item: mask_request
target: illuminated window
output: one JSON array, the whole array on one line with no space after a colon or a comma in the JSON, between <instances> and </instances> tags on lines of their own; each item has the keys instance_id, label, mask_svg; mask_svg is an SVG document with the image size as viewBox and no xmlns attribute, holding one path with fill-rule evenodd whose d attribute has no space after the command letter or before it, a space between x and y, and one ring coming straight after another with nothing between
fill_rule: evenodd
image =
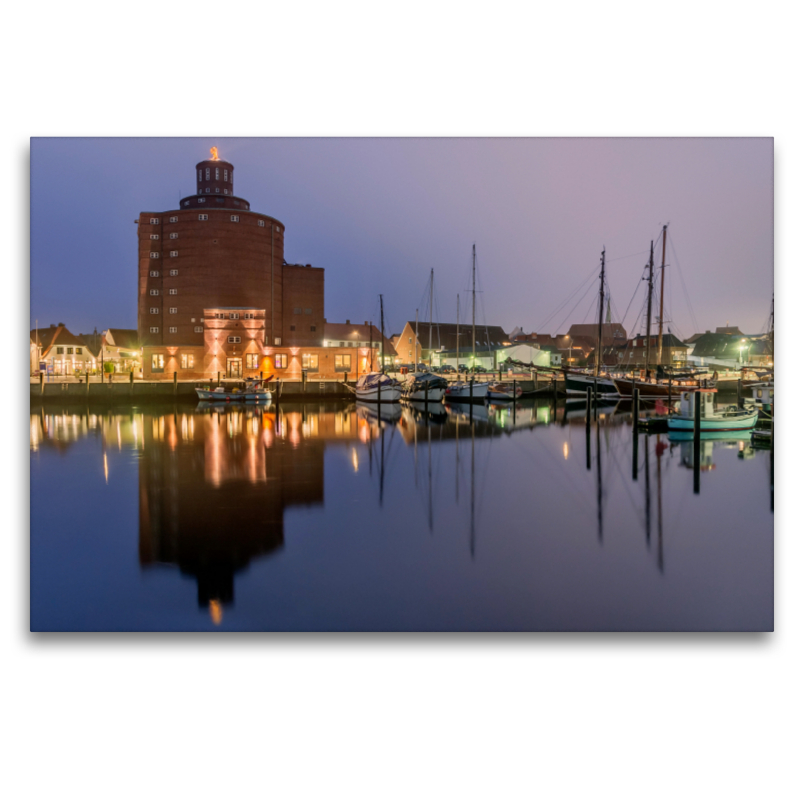
<instances>
[{"instance_id":1,"label":"illuminated window","mask_svg":"<svg viewBox=\"0 0 800 800\"><path fill-rule=\"evenodd\" d=\"M283 369L287 368L288 360L288 354L275 354L274 359L275 369Z\"/></svg>"},{"instance_id":2,"label":"illuminated window","mask_svg":"<svg viewBox=\"0 0 800 800\"><path fill-rule=\"evenodd\" d=\"M302 368L311 371L318 371L318 355L314 354L302 354Z\"/></svg>"},{"instance_id":3,"label":"illuminated window","mask_svg":"<svg viewBox=\"0 0 800 800\"><path fill-rule=\"evenodd\" d=\"M231 217L231 221L234 222L239 222L239 216L235 215L232 215Z\"/></svg>"},{"instance_id":4,"label":"illuminated window","mask_svg":"<svg viewBox=\"0 0 800 800\"><path fill-rule=\"evenodd\" d=\"M274 343L276 346L280 346L281 344L281 339L280 337L276 337L274 341Z\"/></svg>"},{"instance_id":5,"label":"illuminated window","mask_svg":"<svg viewBox=\"0 0 800 800\"><path fill-rule=\"evenodd\" d=\"M75 351L77 353L75 354L81 355L82 353L82 349L81 347L77 347Z\"/></svg>"},{"instance_id":6,"label":"illuminated window","mask_svg":"<svg viewBox=\"0 0 800 800\"><path fill-rule=\"evenodd\" d=\"M156 307L151 307L150 310L150 314L157 314L159 313L159 309Z\"/></svg>"},{"instance_id":7,"label":"illuminated window","mask_svg":"<svg viewBox=\"0 0 800 800\"><path fill-rule=\"evenodd\" d=\"M230 313L229 318L232 319L239 319L239 313Z\"/></svg>"},{"instance_id":8,"label":"illuminated window","mask_svg":"<svg viewBox=\"0 0 800 800\"><path fill-rule=\"evenodd\" d=\"M170 251L170 257L177 257L178 255L178 251Z\"/></svg>"},{"instance_id":9,"label":"illuminated window","mask_svg":"<svg viewBox=\"0 0 800 800\"><path fill-rule=\"evenodd\" d=\"M159 238L160 238L158 234L151 234L150 237L151 240L159 240Z\"/></svg>"},{"instance_id":10,"label":"illuminated window","mask_svg":"<svg viewBox=\"0 0 800 800\"><path fill-rule=\"evenodd\" d=\"M235 336L229 336L228 339L227 339L229 343L240 343L241 341L241 337Z\"/></svg>"},{"instance_id":11,"label":"illuminated window","mask_svg":"<svg viewBox=\"0 0 800 800\"><path fill-rule=\"evenodd\" d=\"M177 276L178 274L178 270L176 269L172 269L169 271L169 275L172 276Z\"/></svg>"},{"instance_id":12,"label":"illuminated window","mask_svg":"<svg viewBox=\"0 0 800 800\"><path fill-rule=\"evenodd\" d=\"M159 328L157 327L150 327L149 331L151 332L149 333L157 333L159 332Z\"/></svg>"},{"instance_id":13,"label":"illuminated window","mask_svg":"<svg viewBox=\"0 0 800 800\"><path fill-rule=\"evenodd\" d=\"M170 327L169 329L169 333L177 333L177 327Z\"/></svg>"},{"instance_id":14,"label":"illuminated window","mask_svg":"<svg viewBox=\"0 0 800 800\"><path fill-rule=\"evenodd\" d=\"M159 277L159 274L161 274L157 271L150 271L149 275L151 276L149 277Z\"/></svg>"},{"instance_id":15,"label":"illuminated window","mask_svg":"<svg viewBox=\"0 0 800 800\"><path fill-rule=\"evenodd\" d=\"M71 355L74 354L73 351L74 350L73 347L67 347L67 354Z\"/></svg>"},{"instance_id":16,"label":"illuminated window","mask_svg":"<svg viewBox=\"0 0 800 800\"><path fill-rule=\"evenodd\" d=\"M56 351L58 355L63 355L64 351L64 348L62 347L58 347L57 346Z\"/></svg>"},{"instance_id":17,"label":"illuminated window","mask_svg":"<svg viewBox=\"0 0 800 800\"><path fill-rule=\"evenodd\" d=\"M150 295L154 296L158 296L159 294L159 290L157 289L151 289L150 291Z\"/></svg>"},{"instance_id":18,"label":"illuminated window","mask_svg":"<svg viewBox=\"0 0 800 800\"><path fill-rule=\"evenodd\" d=\"M351 354L345 354L343 355L335 355L335 363L334 365L336 370L345 371L351 371Z\"/></svg>"},{"instance_id":19,"label":"illuminated window","mask_svg":"<svg viewBox=\"0 0 800 800\"><path fill-rule=\"evenodd\" d=\"M159 224L160 221L159 218L150 218L150 224Z\"/></svg>"},{"instance_id":20,"label":"illuminated window","mask_svg":"<svg viewBox=\"0 0 800 800\"><path fill-rule=\"evenodd\" d=\"M169 290L169 294L172 295L177 295L177 289L173 288Z\"/></svg>"},{"instance_id":21,"label":"illuminated window","mask_svg":"<svg viewBox=\"0 0 800 800\"><path fill-rule=\"evenodd\" d=\"M170 235L170 239L177 239L178 237L178 233L171 233Z\"/></svg>"},{"instance_id":22,"label":"illuminated window","mask_svg":"<svg viewBox=\"0 0 800 800\"><path fill-rule=\"evenodd\" d=\"M194 354L190 354L182 353L180 358L181 368L185 369L194 367Z\"/></svg>"},{"instance_id":23,"label":"illuminated window","mask_svg":"<svg viewBox=\"0 0 800 800\"><path fill-rule=\"evenodd\" d=\"M151 359L151 369L154 371L163 371L164 365L164 354L152 354Z\"/></svg>"},{"instance_id":24,"label":"illuminated window","mask_svg":"<svg viewBox=\"0 0 800 800\"><path fill-rule=\"evenodd\" d=\"M171 314L177 314L178 310L176 307L170 307L169 312Z\"/></svg>"},{"instance_id":25,"label":"illuminated window","mask_svg":"<svg viewBox=\"0 0 800 800\"><path fill-rule=\"evenodd\" d=\"M150 258L152 259L156 259L160 258L160 253L156 252L151 252L150 254Z\"/></svg>"},{"instance_id":26,"label":"illuminated window","mask_svg":"<svg viewBox=\"0 0 800 800\"><path fill-rule=\"evenodd\" d=\"M257 369L259 365L259 354L246 354L246 367L249 369Z\"/></svg>"},{"instance_id":27,"label":"illuminated window","mask_svg":"<svg viewBox=\"0 0 800 800\"><path fill-rule=\"evenodd\" d=\"M206 214L200 214L197 218L201 221L207 221L208 219L208 215Z\"/></svg>"},{"instance_id":28,"label":"illuminated window","mask_svg":"<svg viewBox=\"0 0 800 800\"><path fill-rule=\"evenodd\" d=\"M203 331L203 327L201 326L196 326L193 330L197 333L202 333Z\"/></svg>"}]
</instances>

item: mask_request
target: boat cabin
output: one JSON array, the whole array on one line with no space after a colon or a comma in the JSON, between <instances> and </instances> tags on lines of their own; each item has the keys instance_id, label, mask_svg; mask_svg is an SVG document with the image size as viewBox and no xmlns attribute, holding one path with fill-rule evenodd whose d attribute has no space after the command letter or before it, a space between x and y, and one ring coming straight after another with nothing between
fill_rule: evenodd
<instances>
[{"instance_id":1,"label":"boat cabin","mask_svg":"<svg viewBox=\"0 0 800 800\"><path fill-rule=\"evenodd\" d=\"M716 389L698 389L700 390L685 391L681 392L681 399L680 416L685 417L694 418L695 410L695 403L699 400L701 407L700 413L701 417L709 417L714 415L714 397L717 391Z\"/></svg>"}]
</instances>

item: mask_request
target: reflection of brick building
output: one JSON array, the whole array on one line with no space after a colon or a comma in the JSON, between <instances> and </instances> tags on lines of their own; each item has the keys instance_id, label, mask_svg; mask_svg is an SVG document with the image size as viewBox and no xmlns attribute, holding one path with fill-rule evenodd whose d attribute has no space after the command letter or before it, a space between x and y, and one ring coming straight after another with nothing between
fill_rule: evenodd
<instances>
[{"instance_id":1,"label":"reflection of brick building","mask_svg":"<svg viewBox=\"0 0 800 800\"><path fill-rule=\"evenodd\" d=\"M138 331L143 350L143 375L144 379L181 378L241 377L272 373L278 378L298 379L304 367L318 377L335 377L333 354L323 349L324 323L324 270L306 265L287 264L284 259L284 225L275 218L251 211L249 202L234 194L233 166L230 162L210 159L196 164L197 194L181 200L179 209L141 212L138 221Z\"/></svg>"}]
</instances>

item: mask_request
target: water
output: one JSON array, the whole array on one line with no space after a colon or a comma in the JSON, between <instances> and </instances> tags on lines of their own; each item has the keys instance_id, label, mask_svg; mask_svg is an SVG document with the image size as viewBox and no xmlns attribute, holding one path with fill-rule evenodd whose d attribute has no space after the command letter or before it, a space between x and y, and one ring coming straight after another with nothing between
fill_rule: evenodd
<instances>
[{"instance_id":1,"label":"water","mask_svg":"<svg viewBox=\"0 0 800 800\"><path fill-rule=\"evenodd\" d=\"M693 442L670 441L668 435L639 434L635 480L630 406L604 406L587 438L583 405L540 401L519 403L516 410L475 407L471 424L468 406L431 416L421 410L382 406L384 419L378 420L374 409L340 404L283 404L281 408L168 406L101 411L46 410L31 414L31 629L36 630L451 630L771 630L773 626L773 534L770 451L752 448L749 435L701 441L699 493L695 493Z\"/></svg>"}]
</instances>

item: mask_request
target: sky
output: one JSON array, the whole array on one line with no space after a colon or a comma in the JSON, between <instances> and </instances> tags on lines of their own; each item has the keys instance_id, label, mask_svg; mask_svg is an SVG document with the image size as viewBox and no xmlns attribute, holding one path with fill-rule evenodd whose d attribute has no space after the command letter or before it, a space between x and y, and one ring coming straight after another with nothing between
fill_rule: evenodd
<instances>
[{"instance_id":1,"label":"sky","mask_svg":"<svg viewBox=\"0 0 800 800\"><path fill-rule=\"evenodd\" d=\"M641 282L651 243L668 223L664 324L681 337L730 323L751 334L766 329L773 287L773 139L762 138L32 138L31 143L31 328L62 322L75 333L136 326L137 256L136 220L140 212L176 210L180 197L194 193L196 163L206 158L212 145L235 167L235 193L250 202L251 210L274 216L286 226L285 257L290 262L325 267L325 316L331 322L379 320L378 294L383 293L387 335L399 332L405 321L429 316L427 286L434 268L434 320L455 322L457 293L461 295L462 321L469 317L472 244L476 245L478 272L477 321L542 333L565 333L571 324L595 320L600 252L605 247L613 316L631 334L643 331L646 285Z\"/></svg>"}]
</instances>

